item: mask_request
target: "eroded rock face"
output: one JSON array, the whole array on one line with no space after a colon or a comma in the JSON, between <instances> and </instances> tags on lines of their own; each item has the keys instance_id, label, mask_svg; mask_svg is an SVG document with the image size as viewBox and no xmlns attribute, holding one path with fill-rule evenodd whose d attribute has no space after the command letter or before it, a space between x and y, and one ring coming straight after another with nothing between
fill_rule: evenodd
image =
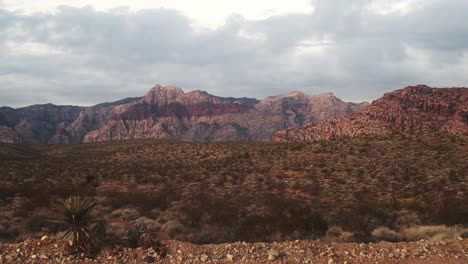
<instances>
[{"instance_id":1,"label":"eroded rock face","mask_svg":"<svg viewBox=\"0 0 468 264\"><path fill-rule=\"evenodd\" d=\"M362 134L383 134L395 132L411 133L428 132L447 132L453 134L461 134L468 133L468 88L432 88L422 85L408 87L388 93L360 111L341 118L326 120L300 128L291 128L278 132L273 139L276 142L307 142L344 137L351 137Z\"/></svg>"},{"instance_id":2,"label":"eroded rock face","mask_svg":"<svg viewBox=\"0 0 468 264\"><path fill-rule=\"evenodd\" d=\"M342 116L360 109L361 104L345 103L331 94L311 96L298 92L294 92L287 95L273 96L261 101L247 98L226 98L214 96L202 91L195 91L184 93L181 89L173 87L164 87L157 85L138 102L129 107L122 113L114 116L104 125L98 129L90 132L84 137L84 142L95 142L99 141L144 138L169 138L190 141L224 141L247 140L271 140L274 133L282 129L311 123L325 118Z\"/></svg>"},{"instance_id":3,"label":"eroded rock face","mask_svg":"<svg viewBox=\"0 0 468 264\"><path fill-rule=\"evenodd\" d=\"M295 127L317 122L323 119L340 117L361 109L367 104L357 104L343 102L332 94L308 95L296 91L289 94L269 97L261 101L251 98L228 98L215 96L203 91L194 91L185 93L182 89L176 87L155 85L143 98L128 98L117 102L100 104L92 107L71 107L48 105L34 106L22 109L0 108L0 124L10 129L0 137L0 142L12 142L15 133L26 143L75 143L144 138L167 138L191 141L270 140L276 132L286 128Z\"/></svg>"},{"instance_id":4,"label":"eroded rock face","mask_svg":"<svg viewBox=\"0 0 468 264\"><path fill-rule=\"evenodd\" d=\"M0 126L0 137L1 141L0 142L7 143L23 143L23 141L20 135L13 129L9 127L5 126Z\"/></svg>"},{"instance_id":5,"label":"eroded rock face","mask_svg":"<svg viewBox=\"0 0 468 264\"><path fill-rule=\"evenodd\" d=\"M22 143L48 143L49 139L55 134L57 129L62 123L71 122L76 119L82 108L74 106L58 106L50 104L46 104L44 105L35 105L16 109L5 107L0 108L0 125L8 127L10 131L15 131L9 133L10 135L15 134L20 137ZM3 133L0 137L0 142L7 142L12 141Z\"/></svg>"}]
</instances>

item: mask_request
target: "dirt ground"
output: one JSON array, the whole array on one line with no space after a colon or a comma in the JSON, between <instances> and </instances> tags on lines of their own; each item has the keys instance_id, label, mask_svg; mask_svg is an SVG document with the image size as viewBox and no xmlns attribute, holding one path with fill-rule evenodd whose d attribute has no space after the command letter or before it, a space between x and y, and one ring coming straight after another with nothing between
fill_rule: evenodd
<instances>
[{"instance_id":1,"label":"dirt ground","mask_svg":"<svg viewBox=\"0 0 468 264\"><path fill-rule=\"evenodd\" d=\"M143 263L292 263L432 263L454 264L459 263L468 263L468 239L459 239L440 241L422 241L403 243L390 243L386 242L365 244L353 243L327 243L319 241L295 241L279 243L251 243L239 242L230 244L198 245L176 241L162 241L167 250L167 255L163 257L152 248L146 249L138 248L134 249L118 247L104 248L95 258L88 258L83 255L69 255L65 249L66 242L59 240L52 240L44 237L43 240L28 240L15 244L7 244L0 247L1 258L0 263L105 263L120 264Z\"/></svg>"}]
</instances>

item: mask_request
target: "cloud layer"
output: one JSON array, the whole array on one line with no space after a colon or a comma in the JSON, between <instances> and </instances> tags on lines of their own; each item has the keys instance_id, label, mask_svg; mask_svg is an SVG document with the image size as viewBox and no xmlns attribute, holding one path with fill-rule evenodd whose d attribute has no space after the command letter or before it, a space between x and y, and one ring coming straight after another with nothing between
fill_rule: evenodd
<instances>
[{"instance_id":1,"label":"cloud layer","mask_svg":"<svg viewBox=\"0 0 468 264\"><path fill-rule=\"evenodd\" d=\"M155 83L178 85L186 90L201 89L222 96L245 96L261 98L265 96L297 89L312 93L331 91L341 98L355 101L376 99L385 92L408 85L423 83L437 87L468 86L468 2L463 0L417 1L394 1L389 6L389 1L312 0L313 13L272 16L262 20L249 20L239 15L231 15L220 28L208 30L192 28L190 19L178 11L167 9L132 11L125 9L98 11L90 7L78 8L61 6L55 13L37 13L23 14L0 8L0 105L21 106L35 103L78 104L85 105L114 100L129 96L140 96Z\"/></svg>"}]
</instances>

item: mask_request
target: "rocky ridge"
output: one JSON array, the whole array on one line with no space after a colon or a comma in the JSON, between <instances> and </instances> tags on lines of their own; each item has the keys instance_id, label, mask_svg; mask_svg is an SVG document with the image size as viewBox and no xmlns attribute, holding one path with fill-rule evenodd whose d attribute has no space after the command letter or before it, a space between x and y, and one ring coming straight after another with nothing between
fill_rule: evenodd
<instances>
[{"instance_id":1,"label":"rocky ridge","mask_svg":"<svg viewBox=\"0 0 468 264\"><path fill-rule=\"evenodd\" d=\"M360 110L365 104L345 103L332 94L308 95L296 91L289 94L269 97L261 101L251 98L218 97L199 90L188 92L176 87L156 85L145 96L137 98L128 98L117 102L101 104L90 107L57 106L53 105L40 105L17 109L4 107L0 109L0 142L17 143L40 143L44 144L96 142L100 141L145 138L166 138L190 141L270 140L275 132L286 128L300 126L316 122L325 118L336 118Z\"/></svg>"},{"instance_id":2,"label":"rocky ridge","mask_svg":"<svg viewBox=\"0 0 468 264\"><path fill-rule=\"evenodd\" d=\"M82 255L68 255L64 249L66 246L64 241L44 238L40 240L31 239L17 244L7 244L0 248L0 263L124 263L128 264L133 263L326 263L330 264L339 263L451 263L468 263L468 240L459 238L454 240L438 241L424 241L397 243L380 242L367 244L349 243L329 243L317 241L294 241L278 243L252 243L240 242L228 244L197 245L176 241L162 241L163 246L167 247L167 256L160 256L155 249L151 248L146 249L140 248L133 249L120 247L110 248L104 248L93 260Z\"/></svg>"},{"instance_id":3,"label":"rocky ridge","mask_svg":"<svg viewBox=\"0 0 468 264\"><path fill-rule=\"evenodd\" d=\"M341 118L325 120L299 128L291 128L278 132L273 139L276 142L307 142L344 137L352 137L364 134L388 134L393 132L410 133L433 132L444 132L452 134L461 134L468 133L468 88L433 88L423 85L411 86L386 94L382 97L360 111Z\"/></svg>"}]
</instances>

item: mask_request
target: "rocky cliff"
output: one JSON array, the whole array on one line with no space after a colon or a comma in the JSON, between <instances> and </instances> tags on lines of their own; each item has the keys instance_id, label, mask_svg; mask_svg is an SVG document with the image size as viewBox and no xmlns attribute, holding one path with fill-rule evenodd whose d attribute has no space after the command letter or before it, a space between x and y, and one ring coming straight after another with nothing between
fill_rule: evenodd
<instances>
[{"instance_id":1,"label":"rocky cliff","mask_svg":"<svg viewBox=\"0 0 468 264\"><path fill-rule=\"evenodd\" d=\"M114 140L142 138L169 138L190 141L222 141L245 140L270 140L274 133L284 128L300 126L326 118L342 116L361 108L359 104L345 103L331 94L310 96L297 92L279 96L269 97L262 101L246 98L226 98L214 96L202 91L194 91L186 93L181 89L174 87L164 87L156 85L147 95L121 113L112 117L105 125L98 129L90 132L84 137L84 142L93 142L107 140Z\"/></svg>"},{"instance_id":2,"label":"rocky cliff","mask_svg":"<svg viewBox=\"0 0 468 264\"><path fill-rule=\"evenodd\" d=\"M48 143L49 139L54 135L59 127L65 126L76 119L83 108L75 106L58 106L50 104L43 105L35 105L27 107L15 109L7 107L0 108L0 124L3 128L0 134L0 142L19 143L31 143L35 144L40 143Z\"/></svg>"},{"instance_id":3,"label":"rocky cliff","mask_svg":"<svg viewBox=\"0 0 468 264\"><path fill-rule=\"evenodd\" d=\"M395 132L411 133L430 132L445 132L453 134L461 134L468 133L468 88L433 88L423 85L411 86L386 94L382 97L360 111L341 118L330 119L298 128L291 128L278 132L273 139L276 142L307 142L344 137L351 137L362 134L385 134Z\"/></svg>"},{"instance_id":4,"label":"rocky cliff","mask_svg":"<svg viewBox=\"0 0 468 264\"><path fill-rule=\"evenodd\" d=\"M217 97L204 91L185 92L177 87L155 85L145 96L137 98L128 98L117 102L101 104L90 107L81 107L42 105L19 109L0 108L0 125L5 127L0 135L0 142L49 143L74 143L143 138L167 138L191 141L266 140L270 140L276 132L286 128L295 127L317 122L323 119L340 117L362 109L366 104L358 104L343 102L332 94L307 95L297 91L285 95L271 96L261 101L250 98Z\"/></svg>"}]
</instances>

